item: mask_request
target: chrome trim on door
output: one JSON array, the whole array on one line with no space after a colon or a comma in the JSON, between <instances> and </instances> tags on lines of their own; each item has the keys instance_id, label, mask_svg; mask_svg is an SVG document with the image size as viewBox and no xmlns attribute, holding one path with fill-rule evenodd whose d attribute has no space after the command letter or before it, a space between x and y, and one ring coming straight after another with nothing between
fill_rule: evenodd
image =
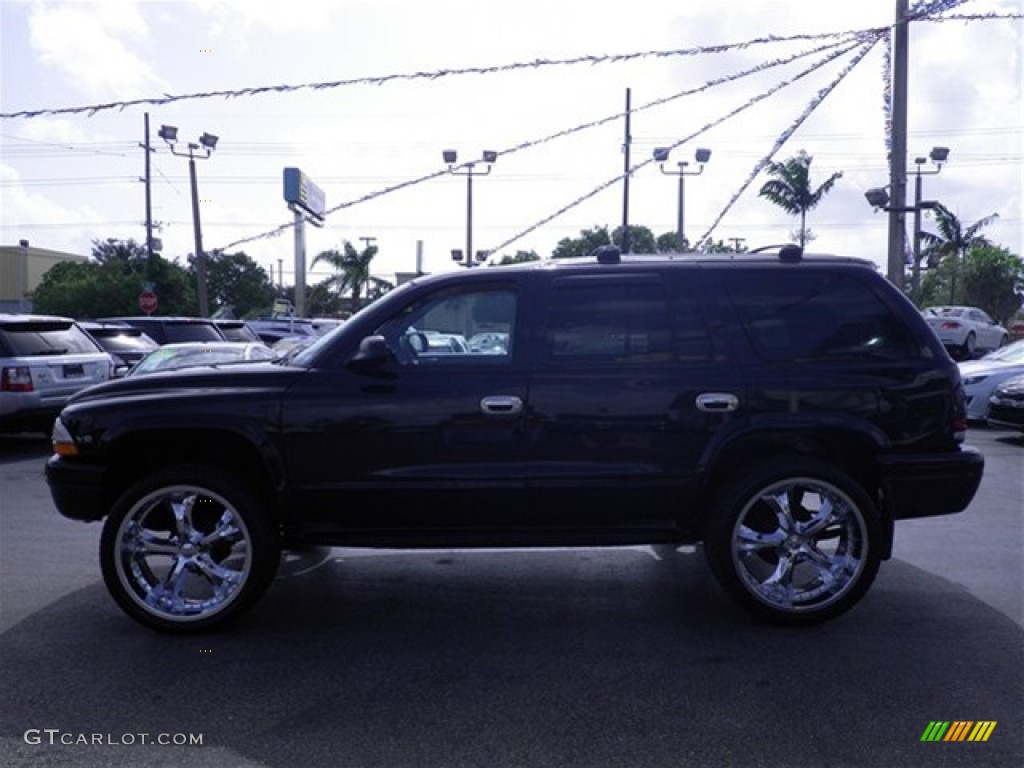
<instances>
[{"instance_id":1,"label":"chrome trim on door","mask_svg":"<svg viewBox=\"0 0 1024 768\"><path fill-rule=\"evenodd\" d=\"M489 396L483 398L480 403L480 407L482 412L489 415L516 415L522 411L523 403L519 397L515 396Z\"/></svg>"},{"instance_id":2,"label":"chrome trim on door","mask_svg":"<svg viewBox=\"0 0 1024 768\"><path fill-rule=\"evenodd\" d=\"M702 393L696 397L696 406L698 410L705 412L731 412L737 410L739 405L739 401L737 397L730 393L724 393L712 392L710 393Z\"/></svg>"}]
</instances>

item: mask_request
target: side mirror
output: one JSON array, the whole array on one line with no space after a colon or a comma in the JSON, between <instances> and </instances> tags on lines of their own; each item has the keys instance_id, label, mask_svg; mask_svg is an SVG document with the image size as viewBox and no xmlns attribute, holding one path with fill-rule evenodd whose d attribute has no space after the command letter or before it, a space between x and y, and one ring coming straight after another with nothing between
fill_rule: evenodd
<instances>
[{"instance_id":1,"label":"side mirror","mask_svg":"<svg viewBox=\"0 0 1024 768\"><path fill-rule=\"evenodd\" d=\"M389 377L395 375L395 357L383 336L375 335L363 338L356 353L348 362L348 367L357 373L380 377Z\"/></svg>"}]
</instances>

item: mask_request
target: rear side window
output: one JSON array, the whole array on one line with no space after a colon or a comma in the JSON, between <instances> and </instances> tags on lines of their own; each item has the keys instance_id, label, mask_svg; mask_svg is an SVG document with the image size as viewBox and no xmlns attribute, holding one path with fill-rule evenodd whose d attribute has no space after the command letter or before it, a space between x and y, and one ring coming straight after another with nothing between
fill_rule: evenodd
<instances>
[{"instance_id":1,"label":"rear side window","mask_svg":"<svg viewBox=\"0 0 1024 768\"><path fill-rule=\"evenodd\" d=\"M549 359L555 362L582 362L591 361L629 363L668 361L672 359L672 346L668 303L663 284L657 278L618 276L588 276L556 280L552 286L547 309L547 348Z\"/></svg>"},{"instance_id":2,"label":"rear side window","mask_svg":"<svg viewBox=\"0 0 1024 768\"><path fill-rule=\"evenodd\" d=\"M71 321L31 321L0 324L1 347L5 350L6 355L22 357L88 353L92 354L103 352L90 337Z\"/></svg>"},{"instance_id":3,"label":"rear side window","mask_svg":"<svg viewBox=\"0 0 1024 768\"><path fill-rule=\"evenodd\" d=\"M900 359L917 355L917 348L909 331L867 284L851 275L819 271L755 270L729 276L726 287L750 342L763 359L776 362L848 358Z\"/></svg>"},{"instance_id":4,"label":"rear side window","mask_svg":"<svg viewBox=\"0 0 1024 768\"><path fill-rule=\"evenodd\" d=\"M193 341L211 341L224 340L223 336L214 325L201 323L169 323L164 326L166 338L166 343Z\"/></svg>"}]
</instances>

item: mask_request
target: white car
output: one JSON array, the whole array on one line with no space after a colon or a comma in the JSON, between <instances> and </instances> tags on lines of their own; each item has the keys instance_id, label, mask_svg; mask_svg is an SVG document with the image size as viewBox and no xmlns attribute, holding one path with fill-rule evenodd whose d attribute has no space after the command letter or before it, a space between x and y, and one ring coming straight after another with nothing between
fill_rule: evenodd
<instances>
[{"instance_id":1,"label":"white car","mask_svg":"<svg viewBox=\"0 0 1024 768\"><path fill-rule=\"evenodd\" d=\"M994 350L1006 345L1009 341L1009 332L979 308L964 306L937 306L928 308L922 313L942 344L953 353L963 358L971 359L981 352Z\"/></svg>"},{"instance_id":2,"label":"white car","mask_svg":"<svg viewBox=\"0 0 1024 768\"><path fill-rule=\"evenodd\" d=\"M967 418L972 421L983 421L988 417L989 399L998 385L1011 378L1024 375L1024 339L1001 348L977 360L960 362L959 367L967 398Z\"/></svg>"}]
</instances>

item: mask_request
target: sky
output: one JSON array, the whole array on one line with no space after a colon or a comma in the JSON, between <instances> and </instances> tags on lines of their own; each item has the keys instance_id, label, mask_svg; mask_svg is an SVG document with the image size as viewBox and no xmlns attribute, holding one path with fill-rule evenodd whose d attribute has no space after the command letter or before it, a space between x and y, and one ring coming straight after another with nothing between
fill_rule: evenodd
<instances>
[{"instance_id":1,"label":"sky","mask_svg":"<svg viewBox=\"0 0 1024 768\"><path fill-rule=\"evenodd\" d=\"M809 214L810 250L871 258L886 269L887 215L868 206L863 192L888 184L884 46L875 45L851 68L856 50L823 62L830 51L792 57L839 41L822 35L888 27L894 20L896 0L845 3L804 0L633 0L623 4L584 0L168 0L0 0L0 242L88 254L95 239L145 239L145 119L150 122L152 215L167 258L182 261L194 250L189 164L156 135L162 124L179 128L180 151L205 132L220 137L212 156L196 161L204 250L244 251L287 286L295 281L294 218L283 197L283 168L298 167L323 191L328 215L322 227L305 226L307 260L344 242L379 247L372 272L385 280L420 267L425 271L457 270L450 251L466 248L467 178L446 173L442 150L455 149L461 162L478 160L485 149L500 153L489 174L473 176L473 248L507 255L523 249L547 257L560 240L599 225L614 229L624 221L625 103L630 101L628 222L659 234L676 230L680 183L651 160L654 147L673 146L666 171L696 171L695 149L712 150L702 174L684 177L685 234L755 247L792 241L799 222L756 194L768 176L754 171L767 159L782 161L804 150L812 157L812 184L842 173L831 193ZM1024 62L1024 22L1004 16L1024 14L1024 0L968 0L945 14L982 16L910 25L907 166L939 145L950 149L940 173L927 162L922 198L939 200L967 225L996 213L985 233L997 244L1024 255ZM331 274L321 263L307 277L312 284ZM234 95L169 99L214 92Z\"/></svg>"}]
</instances>

